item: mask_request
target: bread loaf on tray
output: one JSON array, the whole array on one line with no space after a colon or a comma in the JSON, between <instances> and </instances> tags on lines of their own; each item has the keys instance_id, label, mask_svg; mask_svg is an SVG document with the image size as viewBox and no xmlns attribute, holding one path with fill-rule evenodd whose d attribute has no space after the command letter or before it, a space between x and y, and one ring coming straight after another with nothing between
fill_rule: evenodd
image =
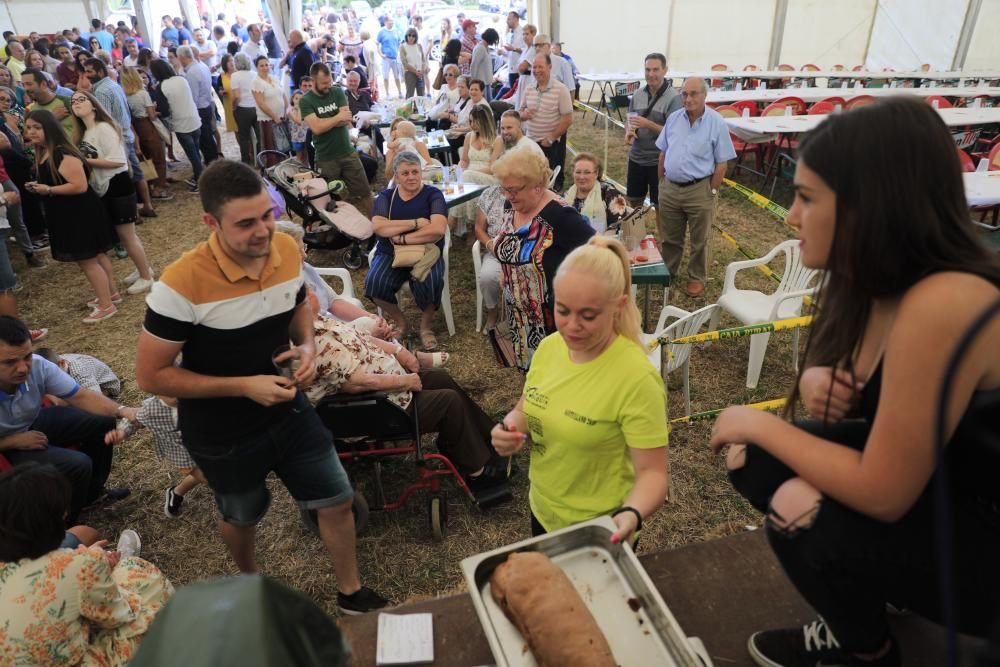
<instances>
[{"instance_id":1,"label":"bread loaf on tray","mask_svg":"<svg viewBox=\"0 0 1000 667\"><path fill-rule=\"evenodd\" d=\"M491 595L524 638L539 667L616 667L616 662L609 645L593 616L565 573L544 554L535 552L512 553L490 576Z\"/></svg>"}]
</instances>

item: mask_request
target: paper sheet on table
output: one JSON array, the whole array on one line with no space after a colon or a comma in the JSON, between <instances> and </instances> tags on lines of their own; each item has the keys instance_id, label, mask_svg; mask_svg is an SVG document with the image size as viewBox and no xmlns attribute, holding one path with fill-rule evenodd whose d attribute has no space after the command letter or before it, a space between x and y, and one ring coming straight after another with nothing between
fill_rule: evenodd
<instances>
[{"instance_id":1,"label":"paper sheet on table","mask_svg":"<svg viewBox=\"0 0 1000 667\"><path fill-rule=\"evenodd\" d=\"M378 619L376 665L388 665L431 664L434 660L432 613L426 613L399 615L395 614L380 613Z\"/></svg>"}]
</instances>

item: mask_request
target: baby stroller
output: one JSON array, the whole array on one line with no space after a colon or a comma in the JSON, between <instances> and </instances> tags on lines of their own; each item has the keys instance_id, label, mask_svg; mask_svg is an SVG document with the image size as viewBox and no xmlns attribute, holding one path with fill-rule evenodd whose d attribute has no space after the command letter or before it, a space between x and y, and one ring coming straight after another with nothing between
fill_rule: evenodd
<instances>
[{"instance_id":1,"label":"baby stroller","mask_svg":"<svg viewBox=\"0 0 1000 667\"><path fill-rule=\"evenodd\" d=\"M325 250L344 250L342 263L349 269L356 270L363 265L364 259L373 242L372 223L352 205L339 200L338 194L343 190L343 183L337 180L330 183L296 159L278 151L266 150L257 154L256 161L263 177L280 192L285 202L287 210L292 211L302 218L307 246ZM280 157L280 161L268 166L276 157Z\"/></svg>"}]
</instances>

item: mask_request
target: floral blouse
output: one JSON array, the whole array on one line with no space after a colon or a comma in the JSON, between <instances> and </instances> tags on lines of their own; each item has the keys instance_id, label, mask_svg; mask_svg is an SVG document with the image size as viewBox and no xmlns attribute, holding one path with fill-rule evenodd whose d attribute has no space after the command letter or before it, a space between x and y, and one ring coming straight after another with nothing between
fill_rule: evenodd
<instances>
[{"instance_id":1,"label":"floral blouse","mask_svg":"<svg viewBox=\"0 0 1000 667\"><path fill-rule=\"evenodd\" d=\"M155 566L137 557L124 557L113 569L102 550L80 547L75 550L58 549L34 560L24 559L17 562L0 563L0 667L28 665L90 665L106 667L128 664L137 649L143 635L152 623L156 614L173 592L171 584Z\"/></svg>"},{"instance_id":2,"label":"floral blouse","mask_svg":"<svg viewBox=\"0 0 1000 667\"><path fill-rule=\"evenodd\" d=\"M328 317L318 316L314 323L314 332L316 355L316 375L313 383L306 392L310 401L315 404L325 396L336 393L349 377L358 371L376 375L403 375L407 373L395 357L368 341L368 335L350 324ZM412 400L412 393L408 391L387 392L388 399L405 410Z\"/></svg>"}]
</instances>

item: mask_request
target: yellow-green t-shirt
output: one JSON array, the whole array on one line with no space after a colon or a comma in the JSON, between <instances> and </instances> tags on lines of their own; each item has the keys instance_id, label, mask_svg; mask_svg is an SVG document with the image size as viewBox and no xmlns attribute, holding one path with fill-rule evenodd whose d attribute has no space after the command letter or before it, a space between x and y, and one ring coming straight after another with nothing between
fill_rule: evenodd
<instances>
[{"instance_id":1,"label":"yellow-green t-shirt","mask_svg":"<svg viewBox=\"0 0 1000 667\"><path fill-rule=\"evenodd\" d=\"M64 108L68 112L65 117L58 121L64 132L67 139L76 144L79 138L76 134L77 130L77 119L73 114L71 108L71 101L69 97L57 95L49 103L43 104L37 101L31 103L28 107L28 111L39 110L46 110L52 112L58 108Z\"/></svg>"},{"instance_id":2,"label":"yellow-green t-shirt","mask_svg":"<svg viewBox=\"0 0 1000 667\"><path fill-rule=\"evenodd\" d=\"M635 479L629 448L648 449L666 446L668 438L664 385L661 377L638 345L620 335L597 359L583 364L571 362L566 344L559 333L544 338L534 355L524 388L524 409L533 443L530 458L530 485L529 500L532 512L546 530L552 531L608 513L622 504L633 488Z\"/></svg>"}]
</instances>

